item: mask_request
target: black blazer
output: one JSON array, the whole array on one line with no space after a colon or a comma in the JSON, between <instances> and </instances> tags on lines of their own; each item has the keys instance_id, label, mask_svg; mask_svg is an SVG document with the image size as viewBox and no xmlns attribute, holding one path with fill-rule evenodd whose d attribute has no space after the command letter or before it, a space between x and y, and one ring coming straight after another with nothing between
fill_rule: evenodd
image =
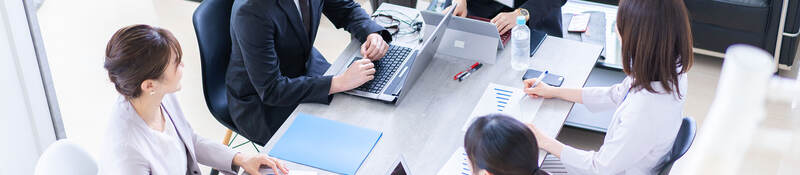
<instances>
[{"instance_id":1,"label":"black blazer","mask_svg":"<svg viewBox=\"0 0 800 175\"><path fill-rule=\"evenodd\" d=\"M491 19L501 12L511 12L518 8L524 8L528 10L530 14L530 18L527 23L528 27L531 29L544 32L552 36L563 37L561 20L562 16L560 8L566 3L566 0L515 0L513 9L499 3L494 0L467 0L467 4L468 14L472 16L477 16Z\"/></svg>"},{"instance_id":2,"label":"black blazer","mask_svg":"<svg viewBox=\"0 0 800 175\"><path fill-rule=\"evenodd\" d=\"M232 8L231 21L231 30L232 48L230 61L226 76L227 94L231 119L238 133L258 144L264 145L283 123L299 103L329 103L332 97L328 95L330 89L332 76L322 76L330 65L313 46L322 12L328 17L337 28L344 28L356 38L363 42L369 34L379 32L388 43L392 36L382 27L373 22L359 4L349 0L310 0L312 27L309 33L304 27L299 13L293 0L237 0ZM340 43L348 44L349 40Z\"/></svg>"}]
</instances>

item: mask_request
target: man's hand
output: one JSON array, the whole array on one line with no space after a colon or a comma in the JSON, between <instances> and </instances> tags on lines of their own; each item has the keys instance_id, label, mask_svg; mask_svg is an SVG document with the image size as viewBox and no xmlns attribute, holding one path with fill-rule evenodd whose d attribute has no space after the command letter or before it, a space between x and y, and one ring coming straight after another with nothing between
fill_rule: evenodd
<instances>
[{"instance_id":1,"label":"man's hand","mask_svg":"<svg viewBox=\"0 0 800 175\"><path fill-rule=\"evenodd\" d=\"M280 172L280 174L288 174L289 170L282 165L277 159L261 154L249 154L237 153L234 157L233 164L242 168L246 172L252 175L261 175L259 169L263 164L271 168L276 172Z\"/></svg>"},{"instance_id":2,"label":"man's hand","mask_svg":"<svg viewBox=\"0 0 800 175\"><path fill-rule=\"evenodd\" d=\"M389 46L388 45L383 39L381 35L376 33L373 33L368 35L366 40L364 44L362 45L361 50L361 54L366 58L373 61L377 61L378 60L384 56L388 50Z\"/></svg>"},{"instance_id":3,"label":"man's hand","mask_svg":"<svg viewBox=\"0 0 800 175\"><path fill-rule=\"evenodd\" d=\"M361 59L352 63L350 66L343 74L333 77L331 84L331 88L328 94L332 94L342 92L353 89L365 83L370 80L374 79L374 74L376 71L374 68L374 64L368 59Z\"/></svg>"},{"instance_id":4,"label":"man's hand","mask_svg":"<svg viewBox=\"0 0 800 175\"><path fill-rule=\"evenodd\" d=\"M512 12L502 12L500 13L492 19L491 20L490 22L496 25L498 30L500 34L502 34L510 30L514 27L516 26L516 20L517 16L521 16L519 11L514 11Z\"/></svg>"},{"instance_id":5,"label":"man's hand","mask_svg":"<svg viewBox=\"0 0 800 175\"><path fill-rule=\"evenodd\" d=\"M456 8L453 13L453 15L462 17L466 17L468 13L466 0L457 0L453 2L458 2ZM441 13L445 13L449 11L452 7L452 5L445 8L445 10Z\"/></svg>"}]
</instances>

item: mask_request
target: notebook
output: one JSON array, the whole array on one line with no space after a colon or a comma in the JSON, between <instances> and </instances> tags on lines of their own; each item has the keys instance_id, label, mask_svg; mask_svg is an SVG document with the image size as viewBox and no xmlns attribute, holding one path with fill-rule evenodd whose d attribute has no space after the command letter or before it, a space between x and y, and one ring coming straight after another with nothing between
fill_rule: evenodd
<instances>
[{"instance_id":1,"label":"notebook","mask_svg":"<svg viewBox=\"0 0 800 175\"><path fill-rule=\"evenodd\" d=\"M297 116L289 128L270 151L269 155L276 158L341 174L355 174L365 159L372 150L382 135L382 132L364 128L300 113Z\"/></svg>"}]
</instances>

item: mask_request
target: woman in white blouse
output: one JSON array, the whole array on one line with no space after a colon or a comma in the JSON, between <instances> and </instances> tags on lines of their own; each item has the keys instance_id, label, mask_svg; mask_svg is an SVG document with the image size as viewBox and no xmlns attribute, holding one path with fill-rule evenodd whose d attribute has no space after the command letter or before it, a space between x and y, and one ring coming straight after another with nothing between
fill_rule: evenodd
<instances>
[{"instance_id":1,"label":"woman in white blouse","mask_svg":"<svg viewBox=\"0 0 800 175\"><path fill-rule=\"evenodd\" d=\"M181 48L174 36L167 30L146 25L132 25L118 30L112 37L107 46L104 67L108 72L108 76L121 96L116 101L106 134L107 151L104 155L106 160L101 169L102 174L132 175L151 174L175 175L179 174L194 175L201 174L198 162L216 169L226 174L235 174L240 167L250 174L259 174L258 170L263 164L285 174L289 172L278 161L265 155L237 153L219 143L197 136L185 118L174 94L181 88L180 83L182 76Z\"/></svg>"},{"instance_id":2,"label":"woman in white blouse","mask_svg":"<svg viewBox=\"0 0 800 175\"><path fill-rule=\"evenodd\" d=\"M535 98L556 98L584 104L590 111L615 110L603 144L598 151L586 151L567 146L554 139L539 132L534 125L530 125L538 141L539 147L560 158L569 173L580 174L656 174L661 164L667 159L681 123L684 101L687 90L686 74L693 62L692 40L686 7L682 0L620 0L617 18L617 28L621 38L623 70L627 76L622 83L607 87L569 88L553 87L540 82L536 87L531 87L535 79L526 80L526 93Z\"/></svg>"}]
</instances>

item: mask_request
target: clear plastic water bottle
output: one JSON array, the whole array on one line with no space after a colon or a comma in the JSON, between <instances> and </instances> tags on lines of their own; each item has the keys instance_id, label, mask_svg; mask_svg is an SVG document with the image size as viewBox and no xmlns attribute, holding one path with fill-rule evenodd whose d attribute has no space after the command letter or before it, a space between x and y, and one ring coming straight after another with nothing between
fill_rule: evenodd
<instances>
[{"instance_id":1,"label":"clear plastic water bottle","mask_svg":"<svg viewBox=\"0 0 800 175\"><path fill-rule=\"evenodd\" d=\"M511 65L513 69L519 71L526 70L529 66L531 57L530 56L530 29L525 25L525 21L526 21L524 16L517 16L516 21L517 25L512 29L511 38L511 50L512 54Z\"/></svg>"},{"instance_id":2,"label":"clear plastic water bottle","mask_svg":"<svg viewBox=\"0 0 800 175\"><path fill-rule=\"evenodd\" d=\"M444 11L444 9L447 7L445 6L446 0L436 0L436 2L435 11L439 12Z\"/></svg>"}]
</instances>

